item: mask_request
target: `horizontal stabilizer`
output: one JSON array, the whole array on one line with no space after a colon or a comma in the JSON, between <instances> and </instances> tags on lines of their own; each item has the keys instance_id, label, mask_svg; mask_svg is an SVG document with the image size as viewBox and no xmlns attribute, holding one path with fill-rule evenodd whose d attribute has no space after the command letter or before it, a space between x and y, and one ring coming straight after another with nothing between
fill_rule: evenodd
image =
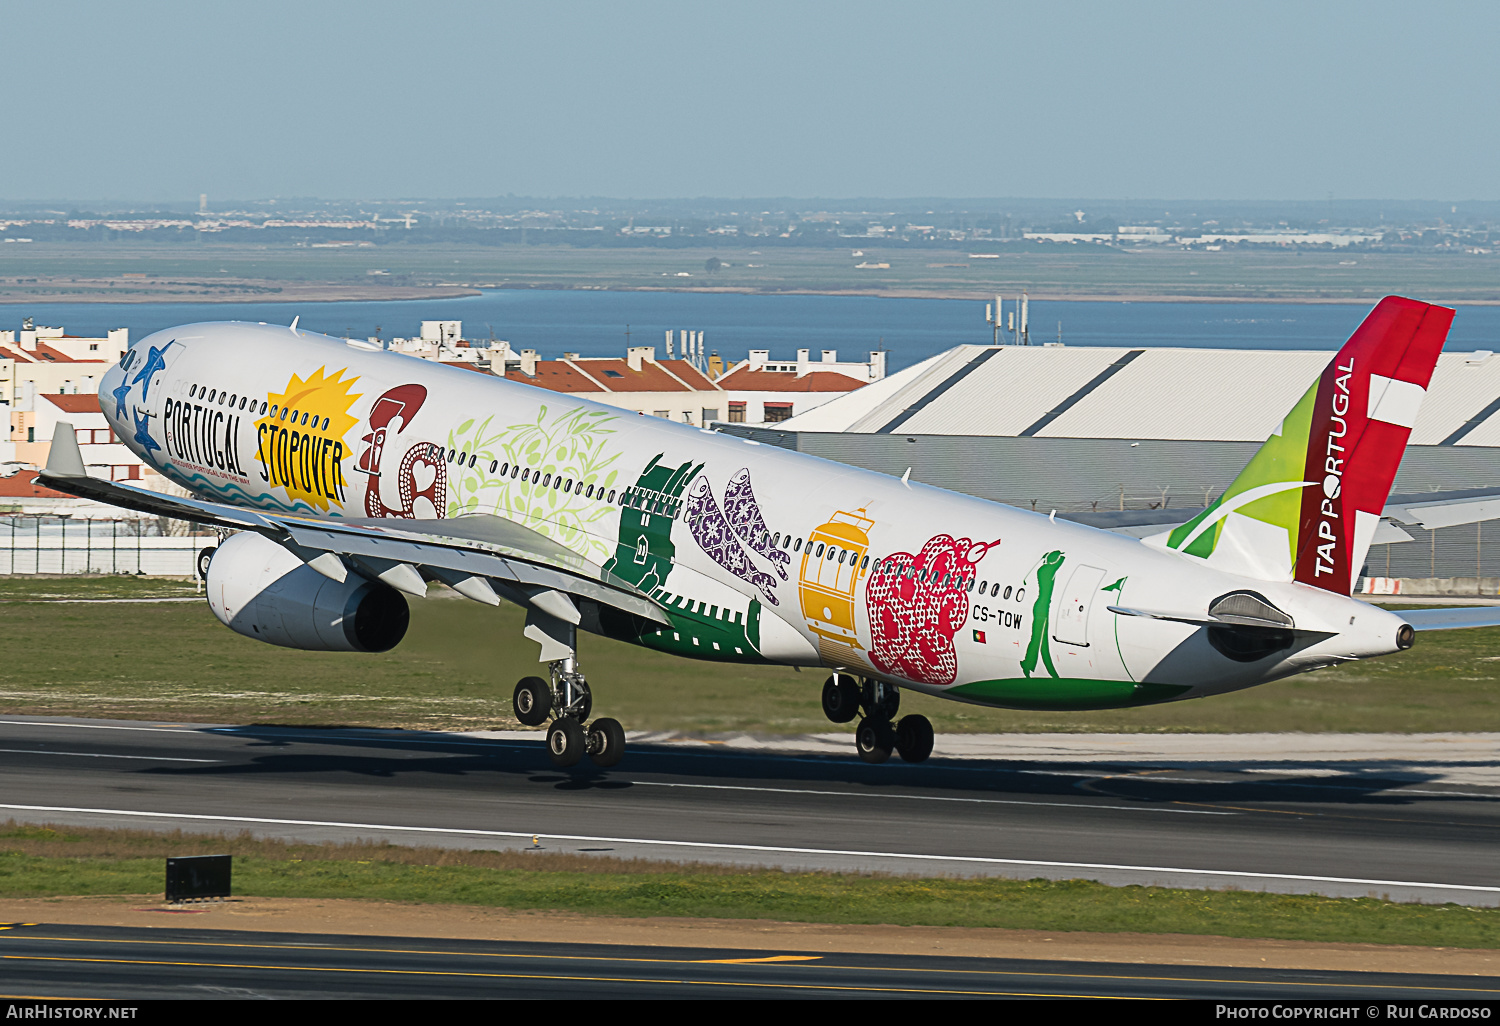
<instances>
[{"instance_id":1,"label":"horizontal stabilizer","mask_svg":"<svg viewBox=\"0 0 1500 1026\"><path fill-rule=\"evenodd\" d=\"M1108 610L1117 614L1177 622L1199 626L1222 627L1252 627L1285 630L1296 630L1289 622L1235 613L1213 614L1195 614L1146 610L1128 607L1108 606Z\"/></svg>"},{"instance_id":2,"label":"horizontal stabilizer","mask_svg":"<svg viewBox=\"0 0 1500 1026\"><path fill-rule=\"evenodd\" d=\"M1400 610L1395 613L1418 631L1474 628L1500 626L1500 606L1470 606L1466 607Z\"/></svg>"}]
</instances>

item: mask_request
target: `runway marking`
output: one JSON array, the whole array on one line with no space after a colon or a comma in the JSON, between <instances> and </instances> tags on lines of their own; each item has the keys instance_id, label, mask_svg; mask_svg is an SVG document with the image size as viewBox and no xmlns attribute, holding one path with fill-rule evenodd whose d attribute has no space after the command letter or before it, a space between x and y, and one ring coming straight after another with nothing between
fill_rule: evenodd
<instances>
[{"instance_id":1,"label":"runway marking","mask_svg":"<svg viewBox=\"0 0 1500 1026\"><path fill-rule=\"evenodd\" d=\"M690 960L692 964L761 964L816 961L820 960L825 956L817 955L777 955L773 956L720 959L706 959Z\"/></svg>"},{"instance_id":2,"label":"runway marking","mask_svg":"<svg viewBox=\"0 0 1500 1026\"><path fill-rule=\"evenodd\" d=\"M603 977L539 973L514 973L323 966L264 965L161 960L140 960L27 955L0 955L0 960L195 968L242 969L267 971L412 976L624 983L655 985L673 984L683 986L879 993L939 994L943 995L1028 997L1057 996L1050 992L1013 992L915 987L893 987L746 981ZM1071 997L1124 998L1130 995L1067 995Z\"/></svg>"},{"instance_id":3,"label":"runway marking","mask_svg":"<svg viewBox=\"0 0 1500 1026\"><path fill-rule=\"evenodd\" d=\"M8 725L115 730L146 732L197 733L207 732L205 728L175 729L160 727L141 727L100 724L47 722L41 721L18 721L0 720L0 725Z\"/></svg>"},{"instance_id":4,"label":"runway marking","mask_svg":"<svg viewBox=\"0 0 1500 1026\"><path fill-rule=\"evenodd\" d=\"M1234 811L1212 811L1196 809L1176 809L1145 807L1090 805L1086 804L1019 800L973 798L903 794L829 791L805 789L777 788L734 785L714 785L687 783L633 780L632 784L639 786L661 786L666 787L812 795L817 796L857 797L967 803L1035 806L1104 811L1144 812L1228 816L1239 815Z\"/></svg>"},{"instance_id":5,"label":"runway marking","mask_svg":"<svg viewBox=\"0 0 1500 1026\"><path fill-rule=\"evenodd\" d=\"M325 821L90 808L42 806L0 803L0 809L140 818L390 831L404 833L513 838L528 841L537 836L560 840L802 855L827 855L975 864L1179 874L1210 877L1347 884L1375 887L1402 887L1500 894L1500 886L1493 886L1243 871L953 855L815 848L547 833Z\"/></svg>"},{"instance_id":6,"label":"runway marking","mask_svg":"<svg viewBox=\"0 0 1500 1026\"><path fill-rule=\"evenodd\" d=\"M25 604L132 604L206 602L206 596L190 597L124 598L84 599L39 598L8 600L0 601L0 605Z\"/></svg>"},{"instance_id":7,"label":"runway marking","mask_svg":"<svg viewBox=\"0 0 1500 1026\"><path fill-rule=\"evenodd\" d=\"M6 749L0 747L0 753L65 756L76 757L122 759L153 761L167 761L201 763L216 763L222 760L175 757L127 755L75 752L30 750Z\"/></svg>"},{"instance_id":8,"label":"runway marking","mask_svg":"<svg viewBox=\"0 0 1500 1026\"><path fill-rule=\"evenodd\" d=\"M1500 792L1485 793L1453 791L1441 791L1402 787L1400 781L1391 781L1388 786L1366 787L1351 785L1306 783L1287 781L1255 779L1248 780L1163 777L1158 774L1180 771L1182 767L1162 767L1143 771L1105 775L1060 769L1054 770L1016 770L1010 771L1020 774L1083 778L1084 783L1096 780L1130 780L1151 777L1151 783L1178 783L1240 787L1251 786L1347 791L1354 791L1363 794L1389 793L1397 795L1408 794L1431 796L1494 799L1500 796ZM1232 769L1224 772L1240 772Z\"/></svg>"},{"instance_id":9,"label":"runway marking","mask_svg":"<svg viewBox=\"0 0 1500 1026\"><path fill-rule=\"evenodd\" d=\"M272 951L316 951L326 954L338 952L520 960L562 960L583 962L667 965L718 964L774 965L778 963L829 971L928 974L961 973L974 976L1021 977L1063 980L1107 980L1137 982L1205 983L1326 988L1351 986L1348 981L1238 980L1209 977L1144 976L1102 972L1076 973L1007 969L980 969L966 966L958 969L905 966L824 964L810 967L804 963L827 959L830 955L782 955L733 959L683 959L581 954L472 951L294 944L89 937L40 937L28 935L26 940L80 943L258 949ZM78 956L5 955L0 958L157 965L203 965L248 968L297 968L313 972L321 967L258 966L243 964L193 963L156 960L91 959ZM1365 988L1378 990L1460 992L1480 994L1500 993L1498 989L1360 982ZM343 969L335 967L327 971L360 972L407 972L432 975L421 970ZM541 974L450 973L454 975L490 975L520 978L552 978ZM586 980L603 979L591 977L572 977Z\"/></svg>"}]
</instances>

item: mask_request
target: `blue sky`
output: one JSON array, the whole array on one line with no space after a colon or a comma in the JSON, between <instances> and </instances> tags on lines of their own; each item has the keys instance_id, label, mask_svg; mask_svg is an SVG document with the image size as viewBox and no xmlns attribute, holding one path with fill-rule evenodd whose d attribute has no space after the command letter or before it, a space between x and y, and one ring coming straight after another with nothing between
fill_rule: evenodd
<instances>
[{"instance_id":1,"label":"blue sky","mask_svg":"<svg viewBox=\"0 0 1500 1026\"><path fill-rule=\"evenodd\" d=\"M1500 199L1500 5L1473 3L1029 3L905 2L606 3L332 2L0 2L0 35L10 43L0 105L0 199L168 199L294 196L349 198L529 196L716 197L986 196L1286 199L1344 198Z\"/></svg>"}]
</instances>

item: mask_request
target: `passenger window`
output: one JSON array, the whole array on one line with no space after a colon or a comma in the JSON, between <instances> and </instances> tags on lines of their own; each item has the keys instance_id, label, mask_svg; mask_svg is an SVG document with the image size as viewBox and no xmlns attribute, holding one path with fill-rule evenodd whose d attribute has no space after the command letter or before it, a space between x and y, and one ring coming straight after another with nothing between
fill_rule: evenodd
<instances>
[{"instance_id":1,"label":"passenger window","mask_svg":"<svg viewBox=\"0 0 1500 1026\"><path fill-rule=\"evenodd\" d=\"M454 462L456 455L456 450L449 448L446 459L450 463Z\"/></svg>"},{"instance_id":2,"label":"passenger window","mask_svg":"<svg viewBox=\"0 0 1500 1026\"><path fill-rule=\"evenodd\" d=\"M469 456L468 465L471 468L475 468L477 461L477 454Z\"/></svg>"},{"instance_id":3,"label":"passenger window","mask_svg":"<svg viewBox=\"0 0 1500 1026\"><path fill-rule=\"evenodd\" d=\"M531 475L531 470L528 468L521 473L521 481L524 483L529 483Z\"/></svg>"},{"instance_id":4,"label":"passenger window","mask_svg":"<svg viewBox=\"0 0 1500 1026\"><path fill-rule=\"evenodd\" d=\"M280 420L285 421L287 420L289 411L285 408L283 408L280 415Z\"/></svg>"},{"instance_id":5,"label":"passenger window","mask_svg":"<svg viewBox=\"0 0 1500 1026\"><path fill-rule=\"evenodd\" d=\"M998 582L992 586L991 596L994 597L998 596L1000 590L1000 586Z\"/></svg>"},{"instance_id":6,"label":"passenger window","mask_svg":"<svg viewBox=\"0 0 1500 1026\"><path fill-rule=\"evenodd\" d=\"M496 471L498 465L498 461L492 460L489 467L489 473L493 475Z\"/></svg>"},{"instance_id":7,"label":"passenger window","mask_svg":"<svg viewBox=\"0 0 1500 1026\"><path fill-rule=\"evenodd\" d=\"M819 543L817 548L816 553L814 558L821 558L823 554L825 547L824 543Z\"/></svg>"},{"instance_id":8,"label":"passenger window","mask_svg":"<svg viewBox=\"0 0 1500 1026\"><path fill-rule=\"evenodd\" d=\"M501 464L499 471L499 476L503 477L508 475L510 468L507 460L507 462Z\"/></svg>"},{"instance_id":9,"label":"passenger window","mask_svg":"<svg viewBox=\"0 0 1500 1026\"><path fill-rule=\"evenodd\" d=\"M860 568L862 572L868 569L870 562L870 557L866 554L861 562Z\"/></svg>"},{"instance_id":10,"label":"passenger window","mask_svg":"<svg viewBox=\"0 0 1500 1026\"><path fill-rule=\"evenodd\" d=\"M330 423L330 418L326 417L322 420L321 430L325 432L328 430Z\"/></svg>"},{"instance_id":11,"label":"passenger window","mask_svg":"<svg viewBox=\"0 0 1500 1026\"><path fill-rule=\"evenodd\" d=\"M615 501L616 492L613 490L609 490L606 500L607 502L612 503Z\"/></svg>"},{"instance_id":12,"label":"passenger window","mask_svg":"<svg viewBox=\"0 0 1500 1026\"><path fill-rule=\"evenodd\" d=\"M1011 597L1012 591L1012 586L1006 586L1003 593L1003 598L1008 599Z\"/></svg>"},{"instance_id":13,"label":"passenger window","mask_svg":"<svg viewBox=\"0 0 1500 1026\"><path fill-rule=\"evenodd\" d=\"M208 402L213 402L216 394L216 390L210 390Z\"/></svg>"},{"instance_id":14,"label":"passenger window","mask_svg":"<svg viewBox=\"0 0 1500 1026\"><path fill-rule=\"evenodd\" d=\"M517 465L513 467L512 466L510 474L511 478L514 479L518 477L521 468Z\"/></svg>"},{"instance_id":15,"label":"passenger window","mask_svg":"<svg viewBox=\"0 0 1500 1026\"><path fill-rule=\"evenodd\" d=\"M196 396L197 388L196 384L190 385L190 390L189 394L190 398L194 398Z\"/></svg>"},{"instance_id":16,"label":"passenger window","mask_svg":"<svg viewBox=\"0 0 1500 1026\"><path fill-rule=\"evenodd\" d=\"M309 412L304 411L301 418L300 426L306 426L308 422Z\"/></svg>"},{"instance_id":17,"label":"passenger window","mask_svg":"<svg viewBox=\"0 0 1500 1026\"><path fill-rule=\"evenodd\" d=\"M802 538L797 538L793 546L793 552L800 552L802 542Z\"/></svg>"},{"instance_id":18,"label":"passenger window","mask_svg":"<svg viewBox=\"0 0 1500 1026\"><path fill-rule=\"evenodd\" d=\"M552 475L549 473L544 476L542 483L542 487L547 487L551 484Z\"/></svg>"},{"instance_id":19,"label":"passenger window","mask_svg":"<svg viewBox=\"0 0 1500 1026\"><path fill-rule=\"evenodd\" d=\"M585 498L592 498L594 493L594 487L591 483L586 486L585 491Z\"/></svg>"}]
</instances>

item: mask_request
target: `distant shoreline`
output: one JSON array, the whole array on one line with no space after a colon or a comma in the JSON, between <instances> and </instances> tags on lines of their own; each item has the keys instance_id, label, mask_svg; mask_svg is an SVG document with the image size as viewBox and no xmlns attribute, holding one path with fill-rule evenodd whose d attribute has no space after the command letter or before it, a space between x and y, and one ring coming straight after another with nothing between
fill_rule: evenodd
<instances>
[{"instance_id":1,"label":"distant shoreline","mask_svg":"<svg viewBox=\"0 0 1500 1026\"><path fill-rule=\"evenodd\" d=\"M116 293L106 289L83 291L40 291L23 295L0 287L0 307L34 304L221 304L387 302L455 299L481 295L484 291L629 292L779 296L817 296L948 300L976 302L992 300L994 292L946 289L891 288L834 289L706 287L524 285L508 283L483 286L366 286L331 283L296 283L269 281L255 282L256 292L196 292ZM1028 293L1030 299L1042 302L1303 305L1372 305L1379 297L1250 296L1226 294L1127 293L1036 290ZM1446 305L1471 306L1500 306L1500 300L1491 299L1449 300Z\"/></svg>"},{"instance_id":2,"label":"distant shoreline","mask_svg":"<svg viewBox=\"0 0 1500 1026\"><path fill-rule=\"evenodd\" d=\"M370 286L315 283L265 281L253 283L254 292L240 291L211 292L161 291L152 293L130 292L114 292L106 288L83 291L41 291L24 295L0 285L0 305L66 304L289 303L321 303L431 300L460 298L482 295L481 289L464 286Z\"/></svg>"}]
</instances>

